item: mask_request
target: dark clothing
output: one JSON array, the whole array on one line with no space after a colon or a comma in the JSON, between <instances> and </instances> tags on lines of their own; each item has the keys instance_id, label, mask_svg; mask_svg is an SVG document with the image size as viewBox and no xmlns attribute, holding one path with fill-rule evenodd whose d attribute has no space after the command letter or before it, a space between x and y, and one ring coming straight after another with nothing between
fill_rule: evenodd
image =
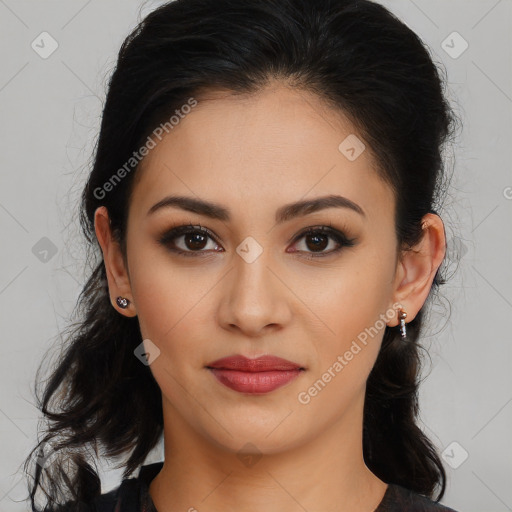
<instances>
[{"instance_id":1,"label":"dark clothing","mask_svg":"<svg viewBox=\"0 0 512 512\"><path fill-rule=\"evenodd\" d=\"M87 509L80 509L81 512L157 512L149 493L149 485L153 479L159 472L163 465L163 461L141 467L138 477L125 479L117 488L94 499ZM412 491L395 484L389 484L386 492L381 502L374 512L455 512L453 509L446 507Z\"/></svg>"}]
</instances>

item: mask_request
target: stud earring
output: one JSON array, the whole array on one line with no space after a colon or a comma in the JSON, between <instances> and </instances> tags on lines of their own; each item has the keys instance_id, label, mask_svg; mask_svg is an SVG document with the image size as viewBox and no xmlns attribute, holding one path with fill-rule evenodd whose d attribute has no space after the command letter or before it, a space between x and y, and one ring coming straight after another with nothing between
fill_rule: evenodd
<instances>
[{"instance_id":1,"label":"stud earring","mask_svg":"<svg viewBox=\"0 0 512 512\"><path fill-rule=\"evenodd\" d=\"M121 308L126 309L129 305L130 301L127 299L123 297L117 297L116 300L117 305Z\"/></svg>"},{"instance_id":2,"label":"stud earring","mask_svg":"<svg viewBox=\"0 0 512 512\"><path fill-rule=\"evenodd\" d=\"M400 309L398 313L398 317L400 321L400 329L402 340L406 340L406 329L405 318L407 317L407 313L402 309Z\"/></svg>"}]
</instances>

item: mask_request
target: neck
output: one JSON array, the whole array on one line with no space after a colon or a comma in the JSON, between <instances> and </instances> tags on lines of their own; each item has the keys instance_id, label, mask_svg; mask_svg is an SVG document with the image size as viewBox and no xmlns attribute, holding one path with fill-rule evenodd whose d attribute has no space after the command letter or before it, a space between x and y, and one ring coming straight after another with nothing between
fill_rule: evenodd
<instances>
[{"instance_id":1,"label":"neck","mask_svg":"<svg viewBox=\"0 0 512 512\"><path fill-rule=\"evenodd\" d=\"M245 448L236 450L214 442L190 427L172 406L164 401L164 434L165 460L161 471L150 484L150 494L158 512L174 512L186 510L206 512L222 510L228 512L243 510L247 512L295 512L299 510L315 510L343 512L372 512L380 504L387 486L368 469L363 460L362 445L362 427L363 397L354 407L326 429L295 446L271 445L272 433L250 441L233 442L233 436L226 441Z\"/></svg>"}]
</instances>

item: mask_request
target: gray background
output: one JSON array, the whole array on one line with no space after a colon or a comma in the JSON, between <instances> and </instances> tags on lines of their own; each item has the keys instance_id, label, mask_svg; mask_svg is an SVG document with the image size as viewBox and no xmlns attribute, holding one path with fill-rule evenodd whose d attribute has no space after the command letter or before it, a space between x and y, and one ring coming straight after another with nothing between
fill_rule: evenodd
<instances>
[{"instance_id":1,"label":"gray background","mask_svg":"<svg viewBox=\"0 0 512 512\"><path fill-rule=\"evenodd\" d=\"M9 512L28 510L23 501L27 489L20 465L36 439L38 412L33 405L32 389L35 372L45 351L56 342L85 279L82 243L75 210L89 166L98 130L106 83L122 41L140 18L163 2L126 0L76 0L56 1L0 0L0 100L1 176L0 199L1 256L0 275L0 321L2 338L0 420L0 511ZM448 284L441 288L442 298L434 304L425 343L430 349L432 362L421 392L421 425L444 454L449 485L443 502L462 512L512 511L512 435L511 343L508 324L512 306L511 226L512 222L511 123L512 100L511 83L511 0L397 0L383 2L430 46L434 59L446 67L449 80L448 94L464 126L455 148L446 154L447 166L456 165L453 186L442 214L447 229L449 258L459 253L462 262ZM42 46L40 34L46 30L59 46L52 55L44 59L31 47L32 41ZM102 468L104 492L118 485L121 471ZM162 455L160 446L147 461L158 460ZM45 50L50 48L50 39L45 39ZM458 56L466 40L468 48Z\"/></svg>"}]
</instances>

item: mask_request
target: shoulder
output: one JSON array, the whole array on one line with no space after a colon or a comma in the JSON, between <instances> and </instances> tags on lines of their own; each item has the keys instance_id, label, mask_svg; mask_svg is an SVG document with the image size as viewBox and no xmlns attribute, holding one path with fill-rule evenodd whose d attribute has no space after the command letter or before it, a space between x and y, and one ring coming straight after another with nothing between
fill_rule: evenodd
<instances>
[{"instance_id":1,"label":"shoulder","mask_svg":"<svg viewBox=\"0 0 512 512\"><path fill-rule=\"evenodd\" d=\"M121 495L125 485L126 485L124 480L123 483L116 488L95 498L89 505L90 512L115 512L116 504L118 503L120 495Z\"/></svg>"},{"instance_id":2,"label":"shoulder","mask_svg":"<svg viewBox=\"0 0 512 512\"><path fill-rule=\"evenodd\" d=\"M147 490L151 481L162 468L163 462L158 462L142 466L137 477L123 479L120 485L114 489L108 492L95 497L89 504L80 504L84 508L76 508L71 512L104 512L139 512L142 506L142 499L146 498ZM68 512L67 510L62 512Z\"/></svg>"},{"instance_id":3,"label":"shoulder","mask_svg":"<svg viewBox=\"0 0 512 512\"><path fill-rule=\"evenodd\" d=\"M129 478L123 480L121 484L116 488L95 498L89 505L89 509L85 512L138 512L139 506L140 481L136 478Z\"/></svg>"},{"instance_id":4,"label":"shoulder","mask_svg":"<svg viewBox=\"0 0 512 512\"><path fill-rule=\"evenodd\" d=\"M396 484L389 484L387 490L381 503L375 512L458 512L453 509L443 505L413 491Z\"/></svg>"},{"instance_id":5,"label":"shoulder","mask_svg":"<svg viewBox=\"0 0 512 512\"><path fill-rule=\"evenodd\" d=\"M110 491L97 496L88 502L78 501L71 501L52 509L51 512L138 512L138 501L140 482L134 478L130 478L122 481L121 485Z\"/></svg>"}]
</instances>

